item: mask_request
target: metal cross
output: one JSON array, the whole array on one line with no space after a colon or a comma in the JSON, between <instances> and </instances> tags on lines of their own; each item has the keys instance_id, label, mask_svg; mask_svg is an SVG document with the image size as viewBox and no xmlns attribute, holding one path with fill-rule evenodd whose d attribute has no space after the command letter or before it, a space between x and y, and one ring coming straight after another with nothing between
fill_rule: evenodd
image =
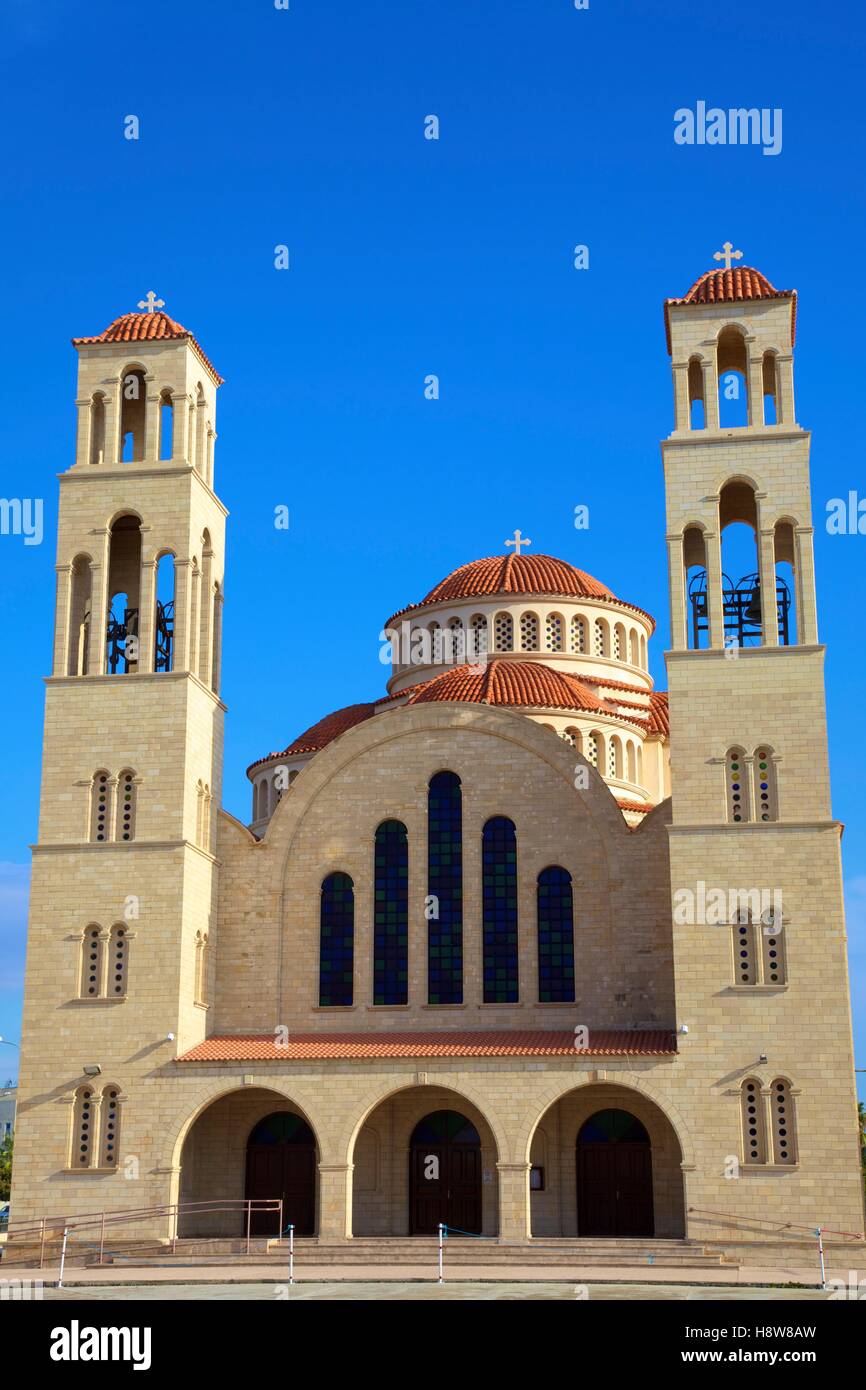
<instances>
[{"instance_id":1,"label":"metal cross","mask_svg":"<svg viewBox=\"0 0 866 1390\"><path fill-rule=\"evenodd\" d=\"M521 555L521 546L528 546L532 544L531 540L523 538L520 530L516 528L513 539L508 539L503 543L507 546L514 546L516 555Z\"/></svg>"},{"instance_id":2,"label":"metal cross","mask_svg":"<svg viewBox=\"0 0 866 1390\"><path fill-rule=\"evenodd\" d=\"M725 261L725 270L730 270L732 260L738 260L742 258L743 254L742 250L734 250L731 241L726 241L723 245L723 249L714 253L714 259L718 261Z\"/></svg>"},{"instance_id":3,"label":"metal cross","mask_svg":"<svg viewBox=\"0 0 866 1390\"><path fill-rule=\"evenodd\" d=\"M138 307L143 310L149 313L153 313L155 309L164 307L165 301L157 297L154 291L150 290L147 294L146 298L138 302Z\"/></svg>"}]
</instances>

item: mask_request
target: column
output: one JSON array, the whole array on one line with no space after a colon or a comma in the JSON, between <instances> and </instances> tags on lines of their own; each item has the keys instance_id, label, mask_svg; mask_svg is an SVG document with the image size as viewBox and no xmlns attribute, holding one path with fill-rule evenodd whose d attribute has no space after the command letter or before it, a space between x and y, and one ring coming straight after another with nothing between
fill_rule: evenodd
<instances>
[{"instance_id":1,"label":"column","mask_svg":"<svg viewBox=\"0 0 866 1390\"><path fill-rule=\"evenodd\" d=\"M813 549L813 527L798 526L794 528L795 541L796 623L798 644L816 645L819 641L817 625L817 609L815 585Z\"/></svg>"},{"instance_id":2,"label":"column","mask_svg":"<svg viewBox=\"0 0 866 1390\"><path fill-rule=\"evenodd\" d=\"M793 362L793 354L785 354L777 356L777 363L779 398L777 402L777 416L778 422L790 426L794 426L796 422L795 415Z\"/></svg>"},{"instance_id":3,"label":"column","mask_svg":"<svg viewBox=\"0 0 866 1390\"><path fill-rule=\"evenodd\" d=\"M776 594L775 555L775 537L773 529L761 529L758 534L758 552L762 623L762 634L761 645L766 646L778 646L778 620Z\"/></svg>"},{"instance_id":4,"label":"column","mask_svg":"<svg viewBox=\"0 0 866 1390\"><path fill-rule=\"evenodd\" d=\"M530 1237L529 1163L508 1163L498 1162L497 1166L499 1181L499 1206L500 1210L499 1243L511 1241L522 1242Z\"/></svg>"},{"instance_id":5,"label":"column","mask_svg":"<svg viewBox=\"0 0 866 1390\"><path fill-rule=\"evenodd\" d=\"M137 668L139 672L149 673L154 671L155 625L156 582L157 563L155 559L142 560L140 574L139 617L138 631L139 647Z\"/></svg>"},{"instance_id":6,"label":"column","mask_svg":"<svg viewBox=\"0 0 866 1390\"><path fill-rule=\"evenodd\" d=\"M713 356L703 362L703 376L705 415L705 424L708 431L719 429L718 375L714 348Z\"/></svg>"},{"instance_id":7,"label":"column","mask_svg":"<svg viewBox=\"0 0 866 1390\"><path fill-rule=\"evenodd\" d=\"M675 430L688 430L691 424L688 382L688 362L678 362L673 365L675 416Z\"/></svg>"},{"instance_id":8,"label":"column","mask_svg":"<svg viewBox=\"0 0 866 1390\"><path fill-rule=\"evenodd\" d=\"M689 618L685 588L685 574L682 536L669 534L666 538L668 551L669 589L672 646L674 650L687 650L689 645L688 626Z\"/></svg>"},{"instance_id":9,"label":"column","mask_svg":"<svg viewBox=\"0 0 866 1390\"><path fill-rule=\"evenodd\" d=\"M154 380L153 375L146 375L144 379L146 384L144 434L143 461L156 461L159 457L159 393L150 391L151 385Z\"/></svg>"},{"instance_id":10,"label":"column","mask_svg":"<svg viewBox=\"0 0 866 1390\"><path fill-rule=\"evenodd\" d=\"M201 637L198 665L198 675L207 686L211 684L213 653L213 624L214 602L212 574L213 570L213 551L209 549L203 552L202 565L202 575L200 591L200 612L199 625Z\"/></svg>"},{"instance_id":11,"label":"column","mask_svg":"<svg viewBox=\"0 0 866 1390\"><path fill-rule=\"evenodd\" d=\"M91 606L88 661L87 670L89 675L100 675L106 672L106 635L108 612L108 595L110 548L110 530L106 528L94 533L96 541L95 549L100 558L91 564Z\"/></svg>"},{"instance_id":12,"label":"column","mask_svg":"<svg viewBox=\"0 0 866 1390\"><path fill-rule=\"evenodd\" d=\"M105 394L104 403L105 436L104 443L104 462L109 467L115 467L119 461L119 435L121 414L120 403L121 384L119 378L109 384Z\"/></svg>"},{"instance_id":13,"label":"column","mask_svg":"<svg viewBox=\"0 0 866 1390\"><path fill-rule=\"evenodd\" d=\"M764 422L763 389L763 361L761 356L752 356L749 360L749 379L748 422L750 426L763 426Z\"/></svg>"},{"instance_id":14,"label":"column","mask_svg":"<svg viewBox=\"0 0 866 1390\"><path fill-rule=\"evenodd\" d=\"M709 625L709 646L714 649L724 649L725 643L720 540L720 534L707 531L704 536L706 551L707 594Z\"/></svg>"},{"instance_id":15,"label":"column","mask_svg":"<svg viewBox=\"0 0 866 1390\"><path fill-rule=\"evenodd\" d=\"M89 463L91 403L89 398L75 400L77 411L77 431L75 464L80 465Z\"/></svg>"},{"instance_id":16,"label":"column","mask_svg":"<svg viewBox=\"0 0 866 1390\"><path fill-rule=\"evenodd\" d=\"M175 670L189 670L190 632L190 611L192 592L192 569L191 558L175 560L175 613L174 656L173 666Z\"/></svg>"},{"instance_id":17,"label":"column","mask_svg":"<svg viewBox=\"0 0 866 1390\"><path fill-rule=\"evenodd\" d=\"M68 674L69 629L71 600L71 564L56 565L56 592L54 648L52 674L56 676Z\"/></svg>"},{"instance_id":18,"label":"column","mask_svg":"<svg viewBox=\"0 0 866 1390\"><path fill-rule=\"evenodd\" d=\"M172 395L172 462L186 461L187 447L187 432L189 409L189 396L184 393L177 392Z\"/></svg>"},{"instance_id":19,"label":"column","mask_svg":"<svg viewBox=\"0 0 866 1390\"><path fill-rule=\"evenodd\" d=\"M318 1166L319 1176L319 1212L318 1237L320 1241L342 1241L352 1236L352 1212L353 1164L327 1163L320 1162Z\"/></svg>"}]
</instances>

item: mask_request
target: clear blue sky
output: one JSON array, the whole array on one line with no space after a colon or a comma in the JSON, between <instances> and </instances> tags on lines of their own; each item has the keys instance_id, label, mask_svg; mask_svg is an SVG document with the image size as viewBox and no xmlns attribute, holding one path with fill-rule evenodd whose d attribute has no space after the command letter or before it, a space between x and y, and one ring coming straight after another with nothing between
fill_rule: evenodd
<instances>
[{"instance_id":1,"label":"clear blue sky","mask_svg":"<svg viewBox=\"0 0 866 1390\"><path fill-rule=\"evenodd\" d=\"M661 307L665 296L683 293L729 237L778 287L799 289L798 419L814 431L812 470L822 640L826 642L835 813L847 824L844 845L861 1066L866 1066L866 839L859 726L866 652L855 607L862 597L866 537L829 537L823 528L826 500L865 486L862 434L864 51L863 8L777 0L696 6L693 0L592 0L586 12L566 0L293 0L287 13L268 0L68 4L59 0L6 0L0 56L0 137L3 147L2 495L45 498L45 543L0 536L0 658L5 796L0 817L0 1034L18 1038L28 847L36 837L42 694L51 649L57 473L72 461L76 359L69 338L98 332L153 287L227 377L218 406L217 488L229 508L224 661L227 724L225 806L247 819L246 765L331 710L382 689L377 637L382 621L461 562L496 551L518 525L539 550L568 558L659 618L652 668L661 687L668 632L660 439L672 426L671 390ZM783 151L674 144L674 111L698 103L783 109ZM572 269L574 244L590 246L590 270ZM575 504L590 505L590 531L573 530ZM290 246L291 270L273 269L276 244ZM273 508L290 507L289 532L273 530ZM440 376L441 399L424 400L426 374ZM422 138L428 114L441 119L439 142ZM124 117L139 116L140 140L124 140ZM0 1048L0 1071L14 1071L14 1050Z\"/></svg>"}]
</instances>

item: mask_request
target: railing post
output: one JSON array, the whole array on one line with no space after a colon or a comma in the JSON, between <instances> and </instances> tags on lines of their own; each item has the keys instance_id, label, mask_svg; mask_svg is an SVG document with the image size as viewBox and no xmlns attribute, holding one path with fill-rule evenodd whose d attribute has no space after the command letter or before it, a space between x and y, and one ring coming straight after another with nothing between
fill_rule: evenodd
<instances>
[{"instance_id":1,"label":"railing post","mask_svg":"<svg viewBox=\"0 0 866 1390\"><path fill-rule=\"evenodd\" d=\"M246 1238L246 1254L250 1255L250 1242L251 1220L251 1215L252 1199L247 1199L246 1203L247 1207Z\"/></svg>"},{"instance_id":2,"label":"railing post","mask_svg":"<svg viewBox=\"0 0 866 1390\"><path fill-rule=\"evenodd\" d=\"M64 1227L59 1276L57 1288L62 1288L68 1236L68 1227Z\"/></svg>"},{"instance_id":3,"label":"railing post","mask_svg":"<svg viewBox=\"0 0 866 1390\"><path fill-rule=\"evenodd\" d=\"M106 1216L104 1209L101 1215L101 1234L100 1243L99 1264L102 1265L104 1260L105 1230Z\"/></svg>"},{"instance_id":4,"label":"railing post","mask_svg":"<svg viewBox=\"0 0 866 1390\"><path fill-rule=\"evenodd\" d=\"M439 1222L438 1231L438 1284L444 1283L443 1263L445 1226Z\"/></svg>"},{"instance_id":5,"label":"railing post","mask_svg":"<svg viewBox=\"0 0 866 1390\"><path fill-rule=\"evenodd\" d=\"M289 1228L289 1284L294 1284L294 1225L290 1223Z\"/></svg>"},{"instance_id":6,"label":"railing post","mask_svg":"<svg viewBox=\"0 0 866 1390\"><path fill-rule=\"evenodd\" d=\"M821 1277L821 1285L822 1289L826 1289L826 1281L825 1258L823 1244L823 1228L818 1227L816 1231L818 1242L818 1248Z\"/></svg>"},{"instance_id":7,"label":"railing post","mask_svg":"<svg viewBox=\"0 0 866 1390\"><path fill-rule=\"evenodd\" d=\"M282 1238L283 1232L283 1199L281 1197L278 1204L278 1217L279 1221L278 1232L278 1239Z\"/></svg>"},{"instance_id":8,"label":"railing post","mask_svg":"<svg viewBox=\"0 0 866 1390\"><path fill-rule=\"evenodd\" d=\"M43 1216L41 1220L40 1247L39 1268L42 1269L44 1264L45 1232L45 1226L46 1218Z\"/></svg>"}]
</instances>

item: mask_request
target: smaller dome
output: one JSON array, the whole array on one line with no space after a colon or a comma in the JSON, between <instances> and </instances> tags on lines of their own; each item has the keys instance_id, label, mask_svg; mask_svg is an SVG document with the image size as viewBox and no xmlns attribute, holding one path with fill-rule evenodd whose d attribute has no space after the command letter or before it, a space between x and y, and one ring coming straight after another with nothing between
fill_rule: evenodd
<instances>
[{"instance_id":1,"label":"smaller dome","mask_svg":"<svg viewBox=\"0 0 866 1390\"><path fill-rule=\"evenodd\" d=\"M554 709L579 710L609 714L614 712L578 679L569 673L556 670L539 663L494 659L481 668L465 665L452 668L415 689L407 701L409 705L438 701L449 701L511 707L536 707Z\"/></svg>"},{"instance_id":2,"label":"smaller dome","mask_svg":"<svg viewBox=\"0 0 866 1390\"><path fill-rule=\"evenodd\" d=\"M376 709L376 703L358 703L338 710L327 715L300 735L285 750L272 752L252 763L247 769L248 774L261 765L276 758L286 758L319 751L345 731L373 716Z\"/></svg>"},{"instance_id":3,"label":"smaller dome","mask_svg":"<svg viewBox=\"0 0 866 1390\"><path fill-rule=\"evenodd\" d=\"M162 312L133 312L118 316L100 335L72 339L74 346L106 343L133 342L188 339L219 385L223 381L201 348L194 335L177 322Z\"/></svg>"},{"instance_id":4,"label":"smaller dome","mask_svg":"<svg viewBox=\"0 0 866 1390\"><path fill-rule=\"evenodd\" d=\"M791 336L794 343L796 324L796 290L777 290L761 272L750 266L739 266L727 269L719 267L706 272L699 277L683 297L667 299L664 304L668 352L671 352L669 307L696 304L706 305L767 299L792 298L792 313Z\"/></svg>"},{"instance_id":5,"label":"smaller dome","mask_svg":"<svg viewBox=\"0 0 866 1390\"><path fill-rule=\"evenodd\" d=\"M616 598L610 589L585 572L558 558L542 554L528 555L507 554L479 559L459 567L432 589L422 601L422 605L468 597L490 596L502 593L588 597Z\"/></svg>"}]
</instances>

